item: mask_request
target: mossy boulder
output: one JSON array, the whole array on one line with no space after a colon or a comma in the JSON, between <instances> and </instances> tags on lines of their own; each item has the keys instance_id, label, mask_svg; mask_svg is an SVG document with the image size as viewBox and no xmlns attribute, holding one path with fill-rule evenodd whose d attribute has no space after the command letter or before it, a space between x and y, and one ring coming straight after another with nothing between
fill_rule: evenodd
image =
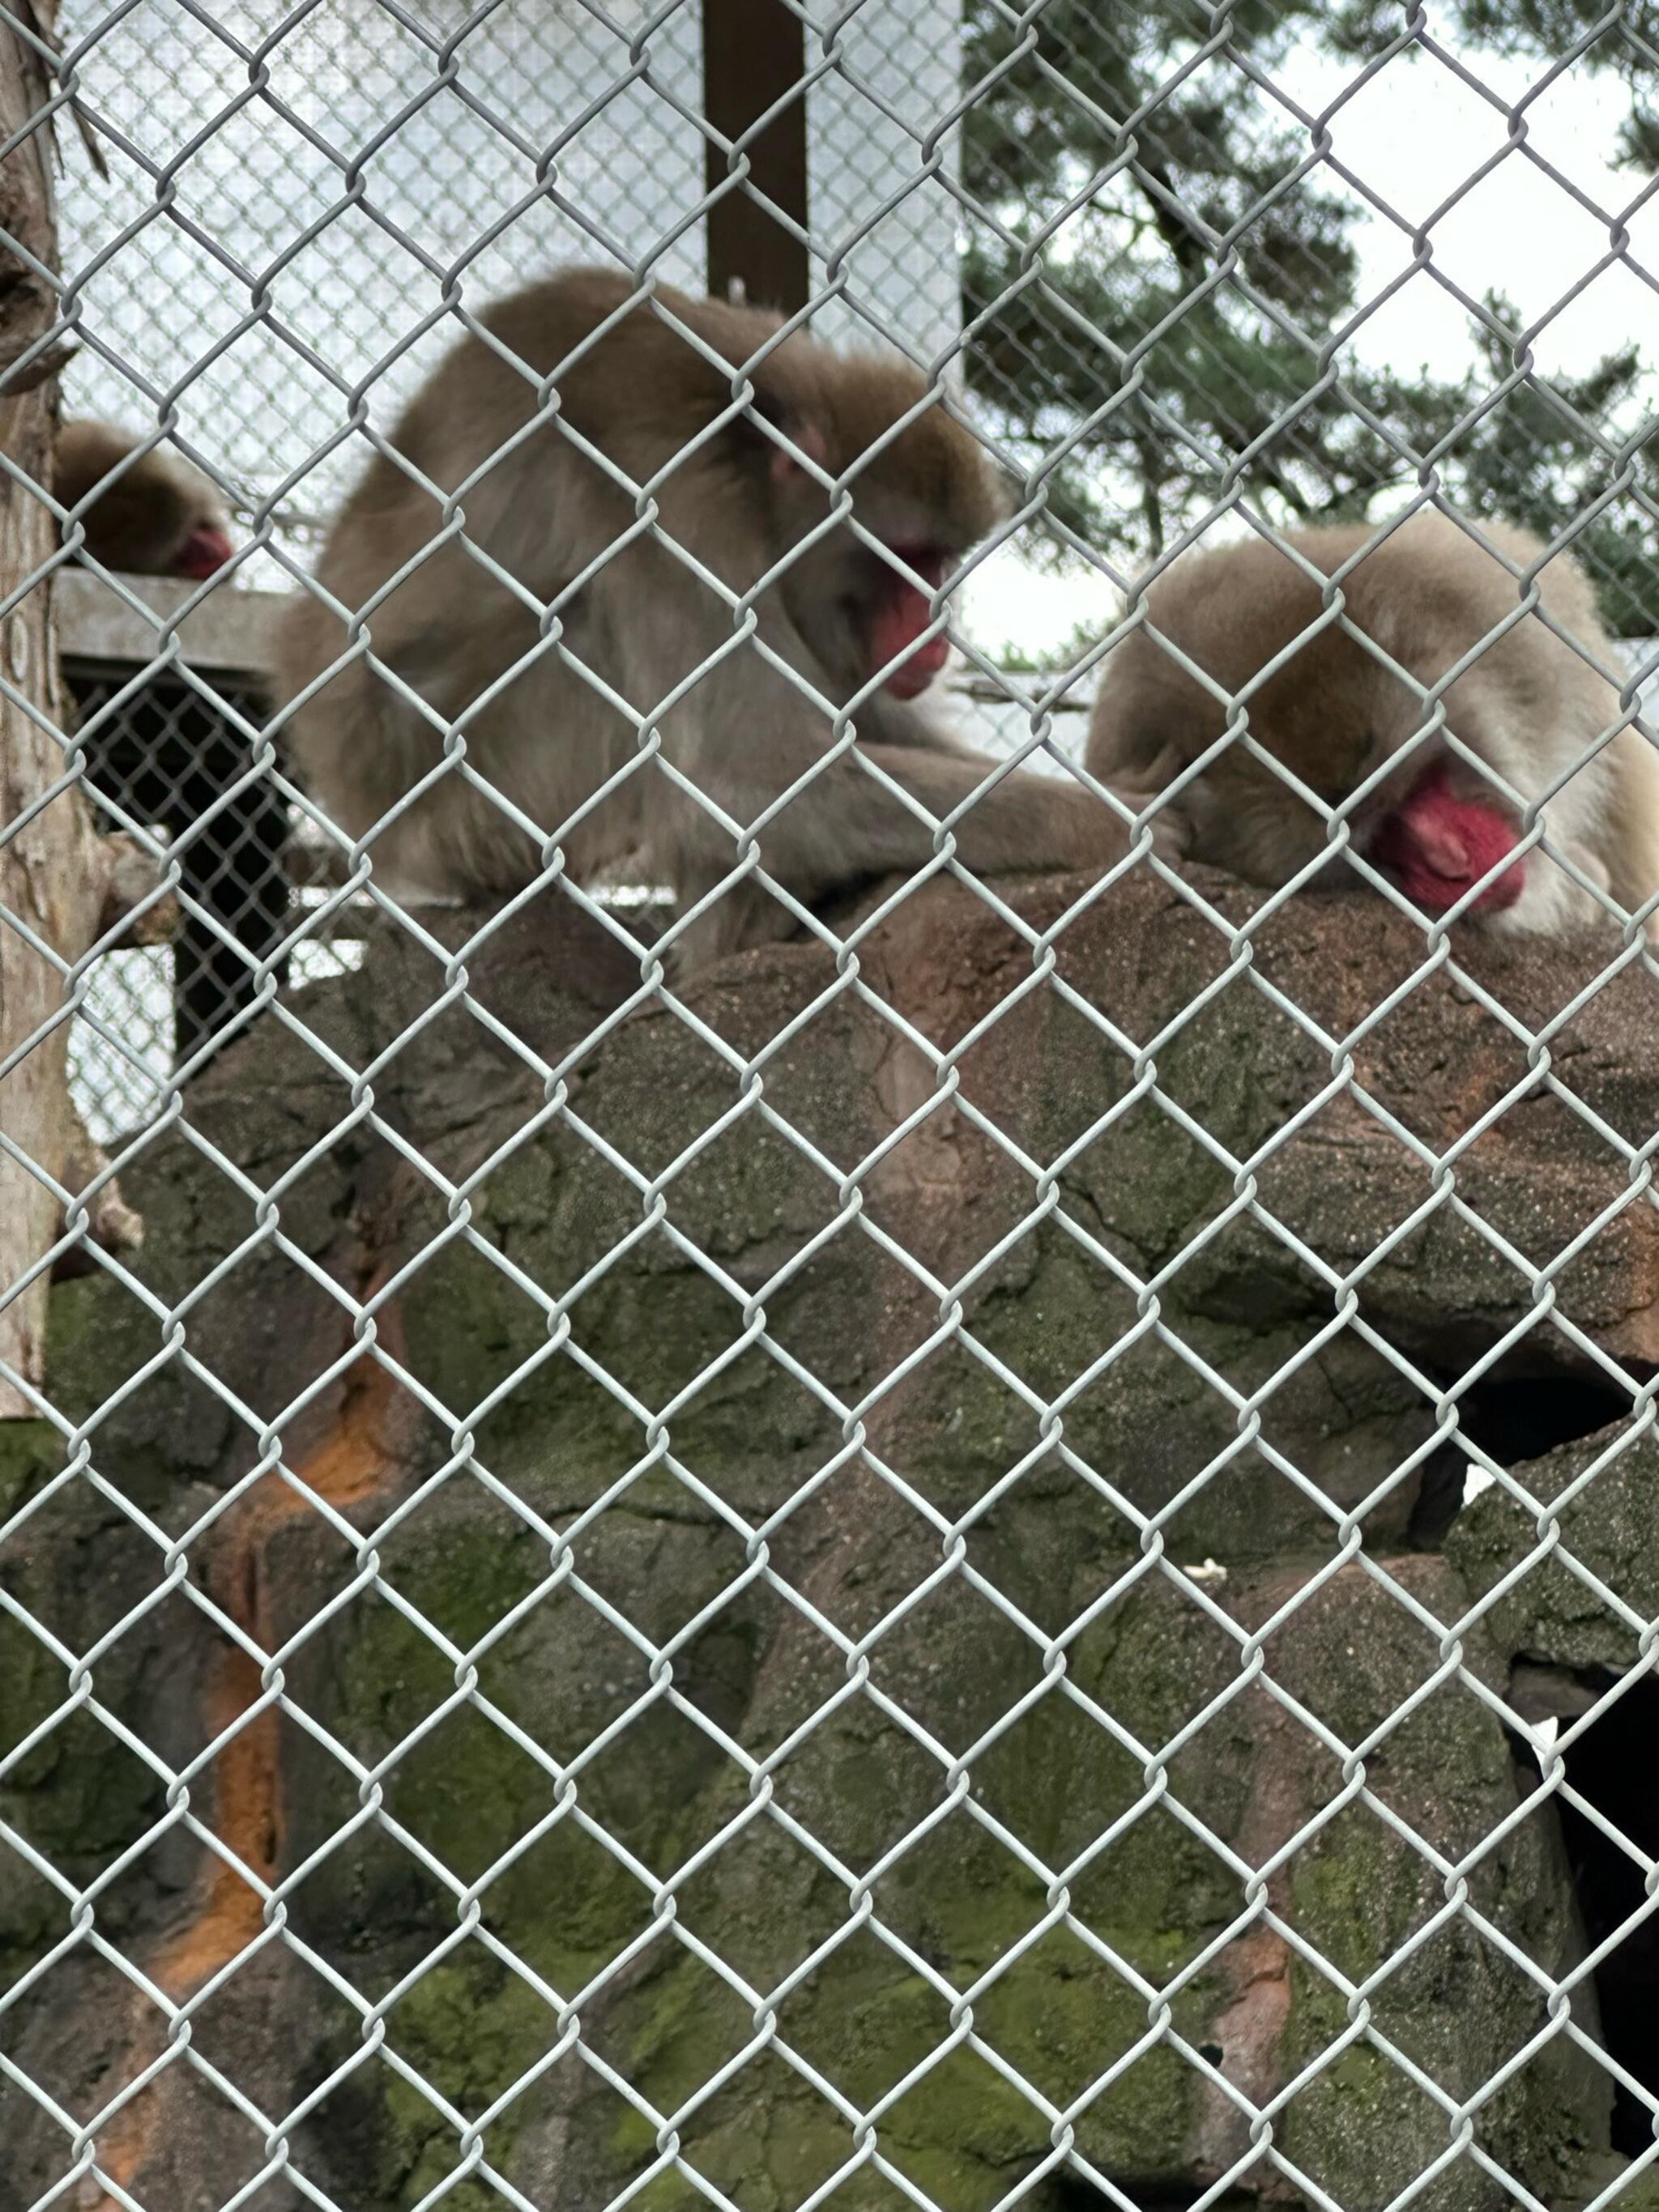
<instances>
[{"instance_id":1,"label":"mossy boulder","mask_svg":"<svg viewBox=\"0 0 1659 2212\"><path fill-rule=\"evenodd\" d=\"M1060 927L1080 884L1011 888L1029 932L1053 933L1060 986L1033 983L1032 943L953 886L930 886L860 941L856 971L805 942L742 956L663 1004L632 1004L639 970L553 904L501 927L447 916L428 944L379 935L360 974L297 993L216 1062L123 1174L150 1232L133 1281L106 1272L53 1292L52 1421L4 1441L0 1814L0 1959L41 1972L9 2016L17 2063L75 2110L94 2110L166 2048L169 2004L202 1995L191 2045L285 2116L295 2166L342 2202L487 2207L497 2174L533 2202L691 2206L690 2167L744 2207L996 2205L1056 2154L1132 2192L1381 2210L1412 2186L1427 2212L1497 2212L1506 2198L1476 2150L1550 2207L1580 2202L1608 2146L1607 2075L1542 2007L1583 1947L1549 1808L1528 1814L1492 1692L1547 1613L1568 1663L1615 1664L1605 1607L1498 1583L1540 1524L1494 1490L1459 1522L1451 1563L1404 1553L1443 1387L1498 1343L1545 1370L1536 1269L1606 1216L1555 1291L1610 1360L1653 1355L1659 1247L1599 1128L1641 1120L1645 978L1628 973L1554 1033L1549 1082L1489 1000L1541 1022L1583 984L1566 954L1425 973L1408 927L1333 898L1257 924L1238 890L1206 879L1207 921L1155 885L1127 885ZM118 2167L139 2202L224 2202L263 2170L260 2125L217 2126L211 2075L169 2065L119 2122ZM1608 1585L1654 1612L1642 1459L1560 1515ZM64 2130L11 2081L0 2122L29 2202L64 2176ZM98 1929L140 1960L167 2002L102 1969L73 1903L96 1893Z\"/></svg>"}]
</instances>

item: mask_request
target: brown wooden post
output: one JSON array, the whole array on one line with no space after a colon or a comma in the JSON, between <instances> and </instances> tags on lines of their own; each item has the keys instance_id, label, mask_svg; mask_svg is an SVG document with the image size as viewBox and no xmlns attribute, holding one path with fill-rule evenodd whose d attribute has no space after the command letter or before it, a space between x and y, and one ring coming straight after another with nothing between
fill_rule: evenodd
<instances>
[{"instance_id":1,"label":"brown wooden post","mask_svg":"<svg viewBox=\"0 0 1659 2212\"><path fill-rule=\"evenodd\" d=\"M0 1077L0 1131L46 1174L76 1194L105 1163L88 1140L68 1091L66 1021L47 1028L64 1002L60 969L30 941L26 931L66 961L79 957L156 877L127 841L98 837L81 792L65 789L26 822L22 817L64 774L66 703L59 677L52 588L45 583L30 591L0 627L0 667L26 707L0 693L0 1068L22 1051L11 1072ZM54 362L46 356L23 358L55 322L55 290L33 265L57 266L50 128L28 126L45 114L51 85L43 55L0 16L0 143L25 134L0 167L0 449L37 483L49 483L57 412ZM43 1274L19 1296L9 1295L62 1233L60 1207L49 1186L23 1164L0 1150L0 1359L31 1384L43 1380L47 1285ZM0 473L0 594L14 593L56 549L58 535L48 507L27 488ZM139 1226L111 1186L95 1210L94 1229L110 1243L135 1243ZM38 1412L26 1391L0 1377L0 1420ZM52 0L36 0L21 19L51 33Z\"/></svg>"},{"instance_id":2,"label":"brown wooden post","mask_svg":"<svg viewBox=\"0 0 1659 2212\"><path fill-rule=\"evenodd\" d=\"M802 21L781 0L702 0L703 102L706 118L728 139L735 139L801 82L806 65ZM711 295L724 299L742 295L755 304L793 312L809 297L809 262L805 247L744 191L739 189L726 192L706 217L708 283ZM803 228L807 216L806 102L799 92L747 148L750 181ZM705 184L711 191L729 176L726 157L713 144L706 148Z\"/></svg>"}]
</instances>

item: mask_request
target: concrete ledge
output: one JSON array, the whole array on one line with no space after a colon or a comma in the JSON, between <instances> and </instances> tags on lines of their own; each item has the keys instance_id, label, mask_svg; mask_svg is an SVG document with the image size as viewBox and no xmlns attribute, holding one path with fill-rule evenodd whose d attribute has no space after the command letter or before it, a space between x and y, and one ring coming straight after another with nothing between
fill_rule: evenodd
<instances>
[{"instance_id":1,"label":"concrete ledge","mask_svg":"<svg viewBox=\"0 0 1659 2212\"><path fill-rule=\"evenodd\" d=\"M136 611L112 586L88 570L70 568L60 572L56 585L61 656L69 673L94 675L114 669L128 672L153 659L165 630L200 586L174 579L129 576L122 578L124 589L154 611L149 617ZM228 583L213 591L179 628L183 658L198 671L259 681L270 668L272 630L285 594L239 589Z\"/></svg>"}]
</instances>

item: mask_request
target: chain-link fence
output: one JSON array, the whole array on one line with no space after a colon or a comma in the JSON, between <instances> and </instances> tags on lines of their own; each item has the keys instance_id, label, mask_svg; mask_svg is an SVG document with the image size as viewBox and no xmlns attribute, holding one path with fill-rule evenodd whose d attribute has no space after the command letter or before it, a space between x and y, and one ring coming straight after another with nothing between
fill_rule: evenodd
<instances>
[{"instance_id":1,"label":"chain-link fence","mask_svg":"<svg viewBox=\"0 0 1659 2212\"><path fill-rule=\"evenodd\" d=\"M828 14L785 0L305 0L286 11L176 0L0 1L0 2209L877 2207L1567 2212L1658 2205L1659 1726L1659 1223L1655 1220L1659 514L1651 485L1659 26L1650 5L858 1ZM100 416L189 457L224 495L239 551L211 580L101 571L80 503L50 501L50 375L69 416ZM495 303L581 264L611 287L548 294L543 326Z\"/></svg>"}]
</instances>

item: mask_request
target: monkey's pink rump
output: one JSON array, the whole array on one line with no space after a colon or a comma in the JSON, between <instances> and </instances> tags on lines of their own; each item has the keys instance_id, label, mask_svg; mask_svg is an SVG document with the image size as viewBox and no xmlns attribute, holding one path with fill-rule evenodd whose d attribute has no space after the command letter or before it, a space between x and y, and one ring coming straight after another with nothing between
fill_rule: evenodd
<instances>
[{"instance_id":1,"label":"monkey's pink rump","mask_svg":"<svg viewBox=\"0 0 1659 2212\"><path fill-rule=\"evenodd\" d=\"M1443 769L1435 769L1419 783L1386 823L1371 855L1391 872L1408 896L1429 912L1445 912L1499 864L1516 842L1515 828L1496 805L1459 797L1448 787ZM1499 910L1514 903L1524 890L1524 860L1497 875L1474 902L1474 910Z\"/></svg>"}]
</instances>

